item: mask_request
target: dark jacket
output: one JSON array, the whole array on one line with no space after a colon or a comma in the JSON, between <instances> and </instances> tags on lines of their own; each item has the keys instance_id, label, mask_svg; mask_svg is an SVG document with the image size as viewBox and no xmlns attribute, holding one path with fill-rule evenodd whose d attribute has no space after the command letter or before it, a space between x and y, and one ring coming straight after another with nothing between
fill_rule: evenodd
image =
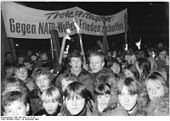
<instances>
[{"instance_id":1,"label":"dark jacket","mask_svg":"<svg viewBox=\"0 0 170 121\"><path fill-rule=\"evenodd\" d=\"M56 111L57 112L55 112L52 114L48 114L45 109L42 109L35 114L35 116L57 116L59 114L60 110L61 107L58 107Z\"/></svg>"},{"instance_id":2,"label":"dark jacket","mask_svg":"<svg viewBox=\"0 0 170 121\"><path fill-rule=\"evenodd\" d=\"M129 116L127 112L125 112L127 111L120 107L116 107L118 108L108 110L103 113L103 116Z\"/></svg>"},{"instance_id":3,"label":"dark jacket","mask_svg":"<svg viewBox=\"0 0 170 121\"><path fill-rule=\"evenodd\" d=\"M70 69L68 69L63 73L68 73L72 76L76 77L78 81L84 85L92 94L93 96L93 83L94 81L92 76L89 72L84 69L82 69L82 71L76 76L75 74L71 73Z\"/></svg>"},{"instance_id":4,"label":"dark jacket","mask_svg":"<svg viewBox=\"0 0 170 121\"><path fill-rule=\"evenodd\" d=\"M97 98L96 100L93 107L93 115L98 116L109 116L116 115L116 112L114 115L113 111L114 113L114 109L115 111L119 111L120 109L119 110L115 108L117 108L117 100L114 95L111 95L111 97L109 101L108 106L102 111L104 112L99 112L98 109L97 102ZM124 114L128 113L124 110L122 108L122 111L125 111L123 112L122 113L120 112L117 114L121 115L122 114L123 116L124 113L125 112L127 113Z\"/></svg>"},{"instance_id":5,"label":"dark jacket","mask_svg":"<svg viewBox=\"0 0 170 121\"><path fill-rule=\"evenodd\" d=\"M30 101L31 115L34 115L43 108L41 98L40 99L41 92L37 89L35 89L31 91L28 95L29 101Z\"/></svg>"},{"instance_id":6,"label":"dark jacket","mask_svg":"<svg viewBox=\"0 0 170 121\"><path fill-rule=\"evenodd\" d=\"M114 103L118 102L117 101L117 99L116 90L118 81L116 79L113 73L110 69L104 68L102 70L97 73L92 73L93 79L94 81L93 86L94 90L98 84L99 84L101 80L105 83L108 83L111 87L111 93L113 97L114 95ZM106 74L106 77L107 78L108 75L108 79L106 79L104 79L103 78L104 77L105 78L105 76ZM104 75L103 77L102 77L100 76L98 75Z\"/></svg>"},{"instance_id":7,"label":"dark jacket","mask_svg":"<svg viewBox=\"0 0 170 121\"><path fill-rule=\"evenodd\" d=\"M93 109L89 106L90 105L86 103L83 109L80 113L76 115L72 115L68 110L65 105L65 104L62 106L60 112L58 116L92 116L93 115L92 110Z\"/></svg>"}]
</instances>

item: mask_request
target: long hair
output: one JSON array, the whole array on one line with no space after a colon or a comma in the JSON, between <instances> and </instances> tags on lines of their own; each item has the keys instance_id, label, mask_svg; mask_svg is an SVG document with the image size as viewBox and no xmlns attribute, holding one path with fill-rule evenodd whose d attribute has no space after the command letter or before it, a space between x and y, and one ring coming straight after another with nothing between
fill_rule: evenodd
<instances>
[{"instance_id":1,"label":"long hair","mask_svg":"<svg viewBox=\"0 0 170 121\"><path fill-rule=\"evenodd\" d=\"M111 86L109 84L102 82L98 84L94 91L95 94L98 95L111 94Z\"/></svg>"},{"instance_id":2,"label":"long hair","mask_svg":"<svg viewBox=\"0 0 170 121\"><path fill-rule=\"evenodd\" d=\"M141 108L145 106L147 104L148 100L147 94L145 89L141 88L143 87L141 82L140 84L135 78L129 77L124 77L120 79L118 83L117 94L118 95L120 95L124 86L126 86L127 89L130 95L134 95L136 94L138 95L137 100L137 105L138 111L141 111Z\"/></svg>"},{"instance_id":3,"label":"long hair","mask_svg":"<svg viewBox=\"0 0 170 121\"><path fill-rule=\"evenodd\" d=\"M64 92L65 99L67 97L69 97L73 94L77 94L81 96L81 97L85 99L85 102L89 103L87 102L92 101L93 98L91 92L87 89L86 88L82 83L78 82L74 82L70 84L69 84Z\"/></svg>"},{"instance_id":4,"label":"long hair","mask_svg":"<svg viewBox=\"0 0 170 121\"><path fill-rule=\"evenodd\" d=\"M140 78L139 77L139 72L137 70L136 66L132 64L128 64L126 68L124 69L127 69L133 73L136 79Z\"/></svg>"},{"instance_id":5,"label":"long hair","mask_svg":"<svg viewBox=\"0 0 170 121\"><path fill-rule=\"evenodd\" d=\"M139 67L142 71L142 76L141 74L142 78L146 78L150 72L150 69L151 65L149 61L150 60L148 60L145 58L138 58L137 63Z\"/></svg>"}]
</instances>

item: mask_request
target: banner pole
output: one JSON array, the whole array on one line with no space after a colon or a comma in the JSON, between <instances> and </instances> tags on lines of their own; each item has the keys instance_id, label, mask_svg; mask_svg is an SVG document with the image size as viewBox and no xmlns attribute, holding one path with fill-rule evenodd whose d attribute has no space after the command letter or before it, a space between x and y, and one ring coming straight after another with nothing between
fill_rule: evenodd
<instances>
[{"instance_id":1,"label":"banner pole","mask_svg":"<svg viewBox=\"0 0 170 121\"><path fill-rule=\"evenodd\" d=\"M63 39L61 48L60 53L59 60L59 64L61 64L64 51L65 44L66 42L66 38L64 37Z\"/></svg>"},{"instance_id":2,"label":"banner pole","mask_svg":"<svg viewBox=\"0 0 170 121\"><path fill-rule=\"evenodd\" d=\"M127 18L127 14L125 14L124 18L125 16L125 48L127 44L128 47L127 33L128 29Z\"/></svg>"},{"instance_id":3,"label":"banner pole","mask_svg":"<svg viewBox=\"0 0 170 121\"><path fill-rule=\"evenodd\" d=\"M86 60L84 50L83 46L82 37L80 33L79 32L80 41L80 45L83 56L84 64L86 64Z\"/></svg>"},{"instance_id":4,"label":"banner pole","mask_svg":"<svg viewBox=\"0 0 170 121\"><path fill-rule=\"evenodd\" d=\"M50 39L51 47L52 59L54 59L54 55L53 48L53 44L52 39Z\"/></svg>"}]
</instances>

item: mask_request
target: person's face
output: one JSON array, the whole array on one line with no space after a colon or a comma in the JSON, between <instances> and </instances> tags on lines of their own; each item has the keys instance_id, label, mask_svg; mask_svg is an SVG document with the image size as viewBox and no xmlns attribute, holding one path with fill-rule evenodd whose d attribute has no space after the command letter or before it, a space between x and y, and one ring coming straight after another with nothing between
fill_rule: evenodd
<instances>
[{"instance_id":1,"label":"person's face","mask_svg":"<svg viewBox=\"0 0 170 121\"><path fill-rule=\"evenodd\" d=\"M48 60L48 57L46 53L44 53L40 55L41 60Z\"/></svg>"},{"instance_id":2,"label":"person's face","mask_svg":"<svg viewBox=\"0 0 170 121\"><path fill-rule=\"evenodd\" d=\"M31 69L32 67L32 65L30 63L26 62L24 62L24 65L28 68L26 69Z\"/></svg>"},{"instance_id":3,"label":"person's face","mask_svg":"<svg viewBox=\"0 0 170 121\"><path fill-rule=\"evenodd\" d=\"M74 57L69 60L71 60L70 65L72 70L75 71L80 71L81 69L82 64L81 59L81 58Z\"/></svg>"},{"instance_id":4,"label":"person's face","mask_svg":"<svg viewBox=\"0 0 170 121\"><path fill-rule=\"evenodd\" d=\"M117 51L113 51L113 53L112 57L116 57L117 55Z\"/></svg>"},{"instance_id":5,"label":"person's face","mask_svg":"<svg viewBox=\"0 0 170 121\"><path fill-rule=\"evenodd\" d=\"M93 73L96 73L103 69L104 63L102 60L103 59L99 56L94 56L90 57L90 67Z\"/></svg>"},{"instance_id":6,"label":"person's face","mask_svg":"<svg viewBox=\"0 0 170 121\"><path fill-rule=\"evenodd\" d=\"M120 101L121 106L125 108L125 110L129 111L133 109L135 106L137 102L137 99L138 95L137 94L131 95L128 91L125 85L122 89L122 91L120 95L118 95L119 103Z\"/></svg>"},{"instance_id":7,"label":"person's face","mask_svg":"<svg viewBox=\"0 0 170 121\"><path fill-rule=\"evenodd\" d=\"M150 79L151 80L148 80L147 84L146 82L146 87L150 101L151 100L155 99L153 98L164 96L164 88L160 81L158 80L154 80L154 81Z\"/></svg>"},{"instance_id":8,"label":"person's face","mask_svg":"<svg viewBox=\"0 0 170 121\"><path fill-rule=\"evenodd\" d=\"M129 69L125 69L124 72L125 77L134 77L134 75Z\"/></svg>"},{"instance_id":9,"label":"person's face","mask_svg":"<svg viewBox=\"0 0 170 121\"><path fill-rule=\"evenodd\" d=\"M97 95L97 100L99 108L100 107L104 110L108 105L110 100L110 96L111 98L110 94L105 94L103 95Z\"/></svg>"},{"instance_id":10,"label":"person's face","mask_svg":"<svg viewBox=\"0 0 170 121\"><path fill-rule=\"evenodd\" d=\"M18 59L18 63L21 64L23 64L24 58L25 57L19 57Z\"/></svg>"},{"instance_id":11,"label":"person's face","mask_svg":"<svg viewBox=\"0 0 170 121\"><path fill-rule=\"evenodd\" d=\"M29 110L29 105L28 104L26 105L21 101L19 100L17 100L8 105L4 107L5 113L4 111L4 116L16 116L17 117L22 116L26 116L26 115Z\"/></svg>"},{"instance_id":12,"label":"person's face","mask_svg":"<svg viewBox=\"0 0 170 121\"><path fill-rule=\"evenodd\" d=\"M15 73L16 77L22 81L24 81L25 83L27 76L28 78L28 72L26 68L26 67L18 69L17 69Z\"/></svg>"},{"instance_id":13,"label":"person's face","mask_svg":"<svg viewBox=\"0 0 170 121\"><path fill-rule=\"evenodd\" d=\"M118 64L114 63L111 67L111 70L115 73L117 74L120 73L120 66Z\"/></svg>"},{"instance_id":14,"label":"person's face","mask_svg":"<svg viewBox=\"0 0 170 121\"><path fill-rule=\"evenodd\" d=\"M36 84L40 90L42 92L46 90L49 86L50 85L50 81L47 75L39 75L36 79Z\"/></svg>"},{"instance_id":15,"label":"person's face","mask_svg":"<svg viewBox=\"0 0 170 121\"><path fill-rule=\"evenodd\" d=\"M32 51L28 50L30 51L27 51L27 55L30 56L32 55Z\"/></svg>"},{"instance_id":16,"label":"person's face","mask_svg":"<svg viewBox=\"0 0 170 121\"><path fill-rule=\"evenodd\" d=\"M80 113L83 109L85 105L85 99L81 97L81 96L77 94L73 94L72 96L68 97L66 97L66 106L68 110L72 115L76 115Z\"/></svg>"},{"instance_id":17,"label":"person's face","mask_svg":"<svg viewBox=\"0 0 170 121\"><path fill-rule=\"evenodd\" d=\"M126 61L130 64L134 64L136 60L136 57L133 55L132 55L128 57L130 58Z\"/></svg>"},{"instance_id":18,"label":"person's face","mask_svg":"<svg viewBox=\"0 0 170 121\"><path fill-rule=\"evenodd\" d=\"M43 106L48 114L52 114L55 113L58 107L58 103L59 104L57 100L56 99L48 98L50 99L46 98L48 99L43 100Z\"/></svg>"},{"instance_id":19,"label":"person's face","mask_svg":"<svg viewBox=\"0 0 170 121\"><path fill-rule=\"evenodd\" d=\"M66 79L62 79L61 83L62 89L63 93L64 92L68 85L74 81L69 80L71 81L68 80L68 82Z\"/></svg>"},{"instance_id":20,"label":"person's face","mask_svg":"<svg viewBox=\"0 0 170 121\"><path fill-rule=\"evenodd\" d=\"M7 60L12 60L12 55L9 53L6 57Z\"/></svg>"},{"instance_id":21,"label":"person's face","mask_svg":"<svg viewBox=\"0 0 170 121\"><path fill-rule=\"evenodd\" d=\"M11 76L14 72L14 68L12 67L10 67L6 69L6 75Z\"/></svg>"},{"instance_id":22,"label":"person's face","mask_svg":"<svg viewBox=\"0 0 170 121\"><path fill-rule=\"evenodd\" d=\"M165 60L166 58L167 52L165 51L163 51L159 53L159 55L160 59Z\"/></svg>"}]
</instances>

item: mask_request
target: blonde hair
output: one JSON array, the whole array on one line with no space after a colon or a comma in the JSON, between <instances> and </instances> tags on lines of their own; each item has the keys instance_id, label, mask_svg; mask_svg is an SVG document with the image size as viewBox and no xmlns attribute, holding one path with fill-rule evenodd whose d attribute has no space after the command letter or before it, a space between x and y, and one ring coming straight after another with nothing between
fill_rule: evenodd
<instances>
[{"instance_id":1,"label":"blonde hair","mask_svg":"<svg viewBox=\"0 0 170 121\"><path fill-rule=\"evenodd\" d=\"M60 91L57 87L53 86L50 86L47 90L42 93L41 98L42 101L49 99L59 101L57 102L62 103L62 96Z\"/></svg>"},{"instance_id":2,"label":"blonde hair","mask_svg":"<svg viewBox=\"0 0 170 121\"><path fill-rule=\"evenodd\" d=\"M153 72L149 75L148 76L146 80L145 81L145 87L149 80L152 80L154 82L156 81L154 80L159 80L159 82L163 85L165 93L164 95L167 95L169 92L169 90L167 82L160 72L156 71Z\"/></svg>"}]
</instances>

